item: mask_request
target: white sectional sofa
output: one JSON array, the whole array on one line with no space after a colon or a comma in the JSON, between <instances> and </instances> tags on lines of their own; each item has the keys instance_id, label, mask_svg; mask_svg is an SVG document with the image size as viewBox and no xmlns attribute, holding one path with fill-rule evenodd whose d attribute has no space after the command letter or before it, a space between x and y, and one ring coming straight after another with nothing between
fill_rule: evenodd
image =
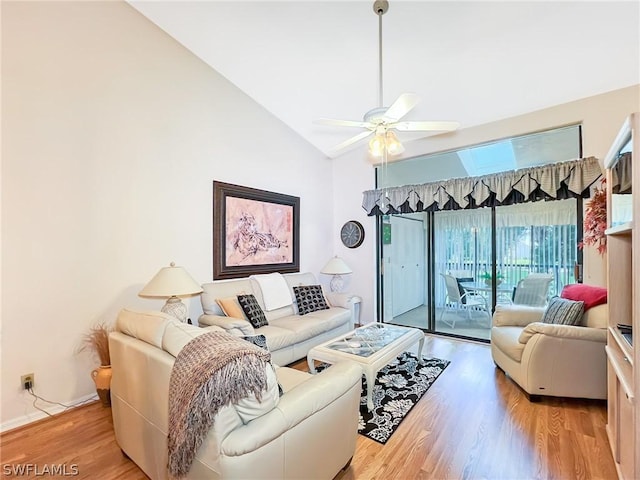
<instances>
[{"instance_id":1,"label":"white sectional sofa","mask_svg":"<svg viewBox=\"0 0 640 480\"><path fill-rule=\"evenodd\" d=\"M199 325L203 327L216 325L237 336L264 335L274 363L278 365L287 365L306 356L309 350L315 346L354 329L352 297L344 294L330 294L326 295L330 308L299 316L293 291L294 286L316 285L318 283L313 273L294 273L282 275L288 287L291 300L289 305L271 310L266 310L264 297L260 283L253 277L231 280L216 281L202 285L201 301L204 313L199 317ZM248 320L225 316L217 300L243 294L253 294L264 312L269 324L255 329Z\"/></svg>"},{"instance_id":2,"label":"white sectional sofa","mask_svg":"<svg viewBox=\"0 0 640 480\"><path fill-rule=\"evenodd\" d=\"M361 368L354 362L341 362L316 375L285 367L266 366L267 391L258 402L253 394L238 402L221 408L196 455L186 479L234 479L331 479L350 462L355 450L362 375ZM176 356L189 341L218 327L201 328L183 323L161 312L138 312L122 310L109 340L113 375L111 387L112 412L116 441L124 453L130 458L153 480L163 480L167 478L170 377ZM278 396L278 382L284 391L283 396Z\"/></svg>"}]
</instances>

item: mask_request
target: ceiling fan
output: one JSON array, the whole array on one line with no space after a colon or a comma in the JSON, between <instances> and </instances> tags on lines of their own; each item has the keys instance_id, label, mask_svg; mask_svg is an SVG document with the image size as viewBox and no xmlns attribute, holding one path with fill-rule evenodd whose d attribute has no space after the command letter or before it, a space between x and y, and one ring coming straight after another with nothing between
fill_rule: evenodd
<instances>
[{"instance_id":1,"label":"ceiling fan","mask_svg":"<svg viewBox=\"0 0 640 480\"><path fill-rule=\"evenodd\" d=\"M365 131L340 143L331 149L331 154L339 153L343 149L368 137L374 135L369 144L369 152L376 157L383 157L383 155L396 155L403 152L404 148L393 131L452 131L459 127L458 122L442 121L400 121L403 117L413 109L420 101L419 96L413 93L405 93L399 96L395 102L389 107L383 107L382 88L382 15L388 11L389 4L387 0L374 0L373 9L378 17L379 29L379 82L378 97L380 106L365 113L363 121L342 120L326 118L320 118L313 122L317 124L332 126L365 128Z\"/></svg>"}]
</instances>

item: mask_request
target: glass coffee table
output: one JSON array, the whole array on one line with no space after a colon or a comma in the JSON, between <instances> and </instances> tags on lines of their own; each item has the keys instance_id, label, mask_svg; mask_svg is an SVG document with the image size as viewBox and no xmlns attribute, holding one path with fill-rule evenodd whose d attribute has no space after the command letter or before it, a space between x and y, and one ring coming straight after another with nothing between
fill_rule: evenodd
<instances>
[{"instance_id":1,"label":"glass coffee table","mask_svg":"<svg viewBox=\"0 0 640 480\"><path fill-rule=\"evenodd\" d=\"M393 361L401 353L418 343L418 357L421 361L424 341L424 334L420 329L375 323L358 328L353 331L313 348L308 352L307 359L309 370L312 374L316 373L314 360L330 363L335 363L341 360L350 360L361 364L367 383L367 406L369 410L373 410L372 390L376 377L377 372L383 367Z\"/></svg>"}]
</instances>

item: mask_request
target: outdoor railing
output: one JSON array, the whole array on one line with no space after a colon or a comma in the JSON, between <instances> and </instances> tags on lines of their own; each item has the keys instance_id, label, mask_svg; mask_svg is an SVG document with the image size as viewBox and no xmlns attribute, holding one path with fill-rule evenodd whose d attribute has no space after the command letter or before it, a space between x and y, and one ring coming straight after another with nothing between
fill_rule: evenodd
<instances>
[{"instance_id":1,"label":"outdoor railing","mask_svg":"<svg viewBox=\"0 0 640 480\"><path fill-rule=\"evenodd\" d=\"M568 284L576 282L574 275L574 265L565 264L561 265L556 264L516 265L502 264L497 267L497 271L502 277L502 282L511 285L516 286L519 281L532 273L545 273L553 275L553 280L549 292L549 296L559 295L563 287ZM441 267L441 271L468 271L475 280L480 281L485 273L491 273L492 269L492 265L487 263L457 262L448 262Z\"/></svg>"}]
</instances>

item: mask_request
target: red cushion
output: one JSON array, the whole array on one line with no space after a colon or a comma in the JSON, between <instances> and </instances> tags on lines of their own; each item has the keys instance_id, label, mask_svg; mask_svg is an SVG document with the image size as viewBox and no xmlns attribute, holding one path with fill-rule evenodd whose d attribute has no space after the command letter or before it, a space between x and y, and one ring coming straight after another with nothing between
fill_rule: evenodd
<instances>
[{"instance_id":1,"label":"red cushion","mask_svg":"<svg viewBox=\"0 0 640 480\"><path fill-rule=\"evenodd\" d=\"M584 284L571 284L564 286L564 287L561 293L561 298L577 301L583 301L585 311L594 306L607 303L607 289L602 287L593 286Z\"/></svg>"}]
</instances>

